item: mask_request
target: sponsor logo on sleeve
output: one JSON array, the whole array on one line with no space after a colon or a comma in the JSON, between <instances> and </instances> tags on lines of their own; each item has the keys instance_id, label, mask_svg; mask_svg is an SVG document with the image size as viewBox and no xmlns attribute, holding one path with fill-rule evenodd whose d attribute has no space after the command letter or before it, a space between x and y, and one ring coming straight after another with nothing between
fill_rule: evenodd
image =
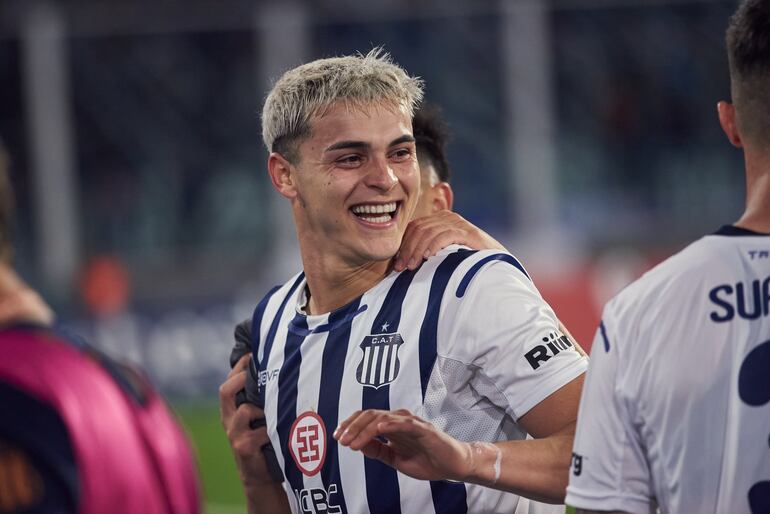
<instances>
[{"instance_id":1,"label":"sponsor logo on sleeve","mask_svg":"<svg viewBox=\"0 0 770 514\"><path fill-rule=\"evenodd\" d=\"M258 382L260 387L264 387L267 383L277 378L279 374L279 369L278 368L270 370L264 370L259 372L259 380Z\"/></svg>"},{"instance_id":2,"label":"sponsor logo on sleeve","mask_svg":"<svg viewBox=\"0 0 770 514\"><path fill-rule=\"evenodd\" d=\"M314 476L321 470L326 456L326 429L322 419L316 412L308 411L301 414L294 422L290 430L289 449L294 462L302 473L307 476Z\"/></svg>"},{"instance_id":3,"label":"sponsor logo on sleeve","mask_svg":"<svg viewBox=\"0 0 770 514\"><path fill-rule=\"evenodd\" d=\"M584 457L582 455L572 452L572 473L576 476L580 476L582 473L583 461Z\"/></svg>"},{"instance_id":4,"label":"sponsor logo on sleeve","mask_svg":"<svg viewBox=\"0 0 770 514\"><path fill-rule=\"evenodd\" d=\"M396 333L366 336L359 346L362 351L362 357L357 367L356 379L362 386L377 388L387 385L395 381L398 376L400 368L400 363L398 355L399 349L404 342L402 336Z\"/></svg>"},{"instance_id":5,"label":"sponsor logo on sleeve","mask_svg":"<svg viewBox=\"0 0 770 514\"><path fill-rule=\"evenodd\" d=\"M533 370L537 370L541 365L562 351L574 349L574 345L567 336L555 332L551 332L542 338L542 344L537 345L524 354L525 358Z\"/></svg>"}]
</instances>

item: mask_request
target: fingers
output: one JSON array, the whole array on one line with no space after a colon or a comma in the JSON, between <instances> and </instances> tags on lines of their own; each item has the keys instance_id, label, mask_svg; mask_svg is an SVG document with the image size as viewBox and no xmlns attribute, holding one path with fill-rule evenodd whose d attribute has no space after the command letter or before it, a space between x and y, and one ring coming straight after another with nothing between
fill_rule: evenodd
<instances>
[{"instance_id":1,"label":"fingers","mask_svg":"<svg viewBox=\"0 0 770 514\"><path fill-rule=\"evenodd\" d=\"M245 386L246 379L245 374L240 374L229 379L222 384L219 389L220 417L223 426L227 427L228 421L234 414L236 410L235 396L238 391Z\"/></svg>"},{"instance_id":2,"label":"fingers","mask_svg":"<svg viewBox=\"0 0 770 514\"><path fill-rule=\"evenodd\" d=\"M362 414L363 411L360 410L355 412L345 420L339 424L338 428L335 431L333 435L335 439L339 440L339 437L347 428L358 416Z\"/></svg>"},{"instance_id":3,"label":"fingers","mask_svg":"<svg viewBox=\"0 0 770 514\"><path fill-rule=\"evenodd\" d=\"M383 442L375 439L383 434L380 427L386 425L386 422L392 422L403 421L412 417L410 412L406 410L392 411L370 410L356 412L341 424L334 433L334 437L341 445L349 447L354 450L362 450L366 448L370 451L375 451L377 446L371 446L373 441L383 444ZM393 429L391 433L396 432Z\"/></svg>"},{"instance_id":4,"label":"fingers","mask_svg":"<svg viewBox=\"0 0 770 514\"><path fill-rule=\"evenodd\" d=\"M413 220L408 225L398 254L394 263L394 269L401 272L405 269L414 270L421 264L423 260L437 253L442 249L451 244L462 244L474 249L497 249L505 251L504 247L488 234L463 218L459 214L449 211L439 211L431 215Z\"/></svg>"},{"instance_id":5,"label":"fingers","mask_svg":"<svg viewBox=\"0 0 770 514\"><path fill-rule=\"evenodd\" d=\"M440 211L428 216L412 220L407 227L393 268L398 271L405 269L416 269L424 259L436 253L426 253L428 243L427 239L432 240L439 231L453 230L453 225L459 216L449 211Z\"/></svg>"},{"instance_id":6,"label":"fingers","mask_svg":"<svg viewBox=\"0 0 770 514\"><path fill-rule=\"evenodd\" d=\"M235 366L229 371L227 378L229 378L240 372L246 371L251 358L251 354L246 354L239 359Z\"/></svg>"},{"instance_id":7,"label":"fingers","mask_svg":"<svg viewBox=\"0 0 770 514\"><path fill-rule=\"evenodd\" d=\"M377 459L391 466L394 466L396 458L394 451L386 444L376 440L372 440L363 447L360 451L367 457Z\"/></svg>"},{"instance_id":8,"label":"fingers","mask_svg":"<svg viewBox=\"0 0 770 514\"><path fill-rule=\"evenodd\" d=\"M359 450L377 435L377 423L382 414L387 411L367 410L353 415L335 431L334 436L342 446L347 446L354 450Z\"/></svg>"},{"instance_id":9,"label":"fingers","mask_svg":"<svg viewBox=\"0 0 770 514\"><path fill-rule=\"evenodd\" d=\"M235 443L242 437L248 438L247 445L252 449L257 449L269 441L267 433L266 425L258 420L264 420L264 414L263 410L252 404L247 403L240 406L234 414L228 427L225 427L229 440Z\"/></svg>"},{"instance_id":10,"label":"fingers","mask_svg":"<svg viewBox=\"0 0 770 514\"><path fill-rule=\"evenodd\" d=\"M229 373L227 379L221 385L219 389L220 411L220 417L223 425L226 429L229 421L235 413L236 409L235 397L237 393L245 387L247 377L246 372L242 369L245 362L249 362L245 355Z\"/></svg>"}]
</instances>

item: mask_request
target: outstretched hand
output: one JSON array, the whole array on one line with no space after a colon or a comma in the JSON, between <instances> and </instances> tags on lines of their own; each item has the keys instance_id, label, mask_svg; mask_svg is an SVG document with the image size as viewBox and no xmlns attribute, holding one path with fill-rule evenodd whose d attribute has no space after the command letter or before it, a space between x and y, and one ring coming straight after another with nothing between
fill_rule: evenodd
<instances>
[{"instance_id":1,"label":"outstretched hand","mask_svg":"<svg viewBox=\"0 0 770 514\"><path fill-rule=\"evenodd\" d=\"M488 234L465 219L457 213L446 210L442 210L427 216L412 220L407 227L398 253L394 265L395 271L402 271L406 269L414 270L426 259L452 244L461 244L477 250L486 249L498 249L506 252L506 248Z\"/></svg>"},{"instance_id":2,"label":"outstretched hand","mask_svg":"<svg viewBox=\"0 0 770 514\"><path fill-rule=\"evenodd\" d=\"M406 409L392 411L374 410L358 411L341 423L334 433L334 438L342 445L361 452L368 457L380 460L411 477L424 480L441 480L446 479L462 481L472 473L474 462L471 445L457 440L439 430L430 423L412 414Z\"/></svg>"}]
</instances>

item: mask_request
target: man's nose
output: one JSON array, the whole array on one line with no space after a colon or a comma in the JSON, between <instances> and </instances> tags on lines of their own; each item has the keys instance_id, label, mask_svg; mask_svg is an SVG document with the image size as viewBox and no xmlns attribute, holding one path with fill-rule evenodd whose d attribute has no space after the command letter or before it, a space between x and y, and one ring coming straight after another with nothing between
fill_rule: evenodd
<instances>
[{"instance_id":1,"label":"man's nose","mask_svg":"<svg viewBox=\"0 0 770 514\"><path fill-rule=\"evenodd\" d=\"M390 191L398 183L398 179L393 169L387 159L376 159L372 162L371 167L366 177L366 184L371 187L384 191Z\"/></svg>"}]
</instances>

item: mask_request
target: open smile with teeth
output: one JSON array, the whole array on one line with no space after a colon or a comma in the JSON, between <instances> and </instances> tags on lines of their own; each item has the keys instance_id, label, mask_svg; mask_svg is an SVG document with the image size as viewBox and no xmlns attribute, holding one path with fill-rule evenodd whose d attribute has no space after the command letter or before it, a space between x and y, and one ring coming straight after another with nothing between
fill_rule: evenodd
<instances>
[{"instance_id":1,"label":"open smile with teeth","mask_svg":"<svg viewBox=\"0 0 770 514\"><path fill-rule=\"evenodd\" d=\"M386 223L392 220L396 212L399 202L395 202L385 203L387 204L361 204L351 207L351 212L360 219L369 223Z\"/></svg>"}]
</instances>

